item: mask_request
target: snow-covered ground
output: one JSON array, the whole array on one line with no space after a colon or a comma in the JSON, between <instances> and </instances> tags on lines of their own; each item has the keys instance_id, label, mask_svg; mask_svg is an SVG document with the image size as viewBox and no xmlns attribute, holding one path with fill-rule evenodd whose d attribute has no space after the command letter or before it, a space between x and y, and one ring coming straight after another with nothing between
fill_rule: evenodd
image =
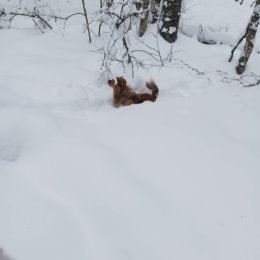
<instances>
[{"instance_id":1,"label":"snow-covered ground","mask_svg":"<svg viewBox=\"0 0 260 260\"><path fill-rule=\"evenodd\" d=\"M131 79L131 72L125 75L132 86L139 88L151 77L159 84L160 94L156 103L149 103L117 109L112 106L112 94L104 79L100 80L100 57L87 42L87 35L81 33L81 27L76 25L44 34L36 33L29 23L0 31L0 247L16 260L124 260L156 260L160 259L197 260L260 260L260 102L260 86L244 88L239 82L234 70L239 54L237 50L232 63L228 63L231 47L243 31L251 12L249 0L241 6L233 0L220 1L216 0L186 0L182 24L184 33L174 45L174 61L170 67L137 71L135 79ZM221 45L203 45L197 41L196 33L200 25L214 32L215 39L228 39ZM243 80L250 82L253 73L259 74L260 57L257 53L259 36ZM121 68L115 66L112 71L116 75L123 73ZM77 8L68 1L66 11ZM61 1L55 1L58 9L66 5ZM94 9L96 4L85 2Z\"/></svg>"}]
</instances>

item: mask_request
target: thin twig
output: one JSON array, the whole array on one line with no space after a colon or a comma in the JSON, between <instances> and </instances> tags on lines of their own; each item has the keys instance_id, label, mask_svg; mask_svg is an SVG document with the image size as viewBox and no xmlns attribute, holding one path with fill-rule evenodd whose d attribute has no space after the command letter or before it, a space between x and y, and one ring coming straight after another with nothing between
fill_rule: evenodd
<instances>
[{"instance_id":1,"label":"thin twig","mask_svg":"<svg viewBox=\"0 0 260 260\"><path fill-rule=\"evenodd\" d=\"M87 30L88 32L89 39L89 43L91 43L90 26L89 28L89 25L88 18L86 9L85 2L86 1L82 0L82 3L85 17Z\"/></svg>"},{"instance_id":2,"label":"thin twig","mask_svg":"<svg viewBox=\"0 0 260 260\"><path fill-rule=\"evenodd\" d=\"M229 62L231 62L235 51L240 44L246 37L248 33L249 27L248 25L244 34L239 40L235 47L232 49L230 59L229 57Z\"/></svg>"},{"instance_id":3,"label":"thin twig","mask_svg":"<svg viewBox=\"0 0 260 260\"><path fill-rule=\"evenodd\" d=\"M52 30L53 29L51 25L44 19L38 14L34 12L35 13L17 13L11 12L10 15L14 16L10 18L10 22L17 16L22 16L34 18L38 18L40 20L48 27Z\"/></svg>"}]
</instances>

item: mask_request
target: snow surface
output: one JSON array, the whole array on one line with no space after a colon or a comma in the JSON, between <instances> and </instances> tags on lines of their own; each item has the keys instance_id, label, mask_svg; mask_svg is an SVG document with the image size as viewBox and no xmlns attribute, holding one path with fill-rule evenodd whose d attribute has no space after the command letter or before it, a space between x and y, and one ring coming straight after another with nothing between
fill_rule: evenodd
<instances>
[{"instance_id":1,"label":"snow surface","mask_svg":"<svg viewBox=\"0 0 260 260\"><path fill-rule=\"evenodd\" d=\"M74 24L68 24L66 29L39 35L26 21L26 26L14 26L11 30L0 29L0 209L0 247L15 260L100 260L145 259L212 260L260 260L260 174L260 87L243 88L239 82L234 70L239 54L237 50L232 63L228 63L231 47L227 45L203 45L193 38L180 34L178 40L174 45L174 59L170 67L137 71L135 79L130 79L131 71L125 75L132 86L141 87L151 76L158 84L161 91L157 102L116 109L112 106L112 93L105 81L99 79L100 57L87 42L87 36ZM230 36L238 38L250 16L248 2L241 6L233 1L195 0L186 2L186 8L190 7L191 17L199 17L206 26L218 27L230 23ZM260 57L255 51L248 64L247 78L259 73ZM221 19L212 20L201 9L221 15ZM113 66L114 75L122 75L122 69L118 66ZM235 14L232 7L247 11ZM78 8L68 1L68 10ZM66 5L61 1L53 1L60 7ZM86 0L87 5L94 9L96 5Z\"/></svg>"}]
</instances>

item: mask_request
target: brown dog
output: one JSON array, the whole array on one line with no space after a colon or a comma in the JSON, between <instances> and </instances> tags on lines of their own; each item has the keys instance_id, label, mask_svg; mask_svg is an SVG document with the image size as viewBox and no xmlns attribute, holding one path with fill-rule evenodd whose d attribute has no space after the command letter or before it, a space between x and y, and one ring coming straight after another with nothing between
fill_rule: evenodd
<instances>
[{"instance_id":1,"label":"brown dog","mask_svg":"<svg viewBox=\"0 0 260 260\"><path fill-rule=\"evenodd\" d=\"M126 81L123 77L116 77L117 83L117 85L114 79L112 80L108 80L108 84L113 90L113 103L115 107L126 106L134 104L139 104L144 102L145 101L149 101L154 102L156 99L158 95L159 91L157 86L155 82L151 80L150 82L146 82L146 87L152 91L152 94L144 93L138 94L131 90Z\"/></svg>"}]
</instances>

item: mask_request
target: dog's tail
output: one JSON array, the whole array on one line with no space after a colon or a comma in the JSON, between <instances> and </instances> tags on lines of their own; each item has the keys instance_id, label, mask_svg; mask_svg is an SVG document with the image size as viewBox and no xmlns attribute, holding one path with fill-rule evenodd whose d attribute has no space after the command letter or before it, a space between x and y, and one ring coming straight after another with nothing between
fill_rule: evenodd
<instances>
[{"instance_id":1,"label":"dog's tail","mask_svg":"<svg viewBox=\"0 0 260 260\"><path fill-rule=\"evenodd\" d=\"M153 95L156 97L158 96L159 92L159 90L157 84L152 80L148 81L150 82L146 82L146 87L151 90Z\"/></svg>"}]
</instances>

